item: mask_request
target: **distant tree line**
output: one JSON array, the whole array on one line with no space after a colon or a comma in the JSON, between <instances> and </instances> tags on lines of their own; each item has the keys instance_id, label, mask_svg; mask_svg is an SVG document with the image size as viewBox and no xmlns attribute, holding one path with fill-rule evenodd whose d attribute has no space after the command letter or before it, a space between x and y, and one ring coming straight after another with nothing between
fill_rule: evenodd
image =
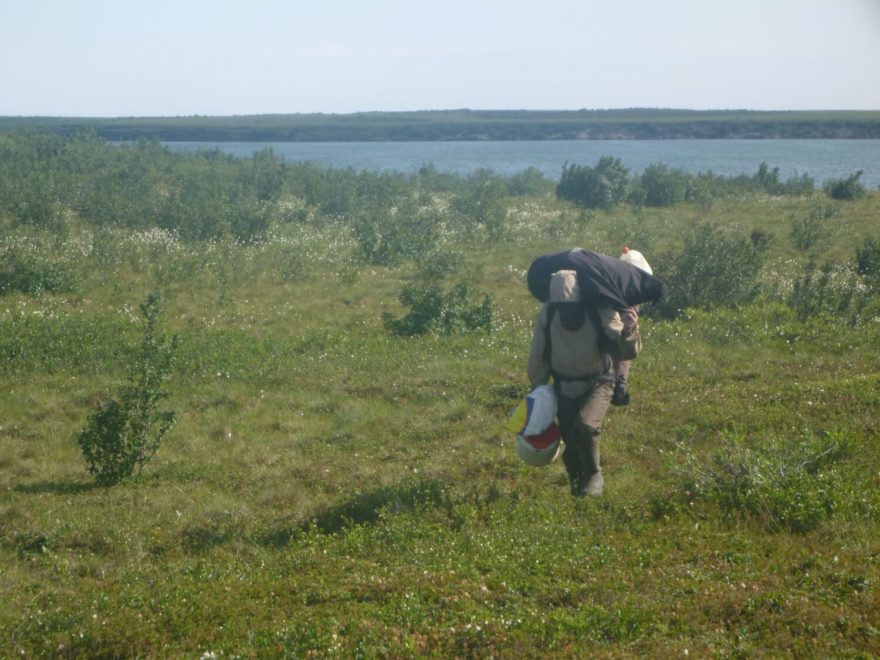
<instances>
[{"instance_id":1,"label":"distant tree line","mask_svg":"<svg viewBox=\"0 0 880 660\"><path fill-rule=\"evenodd\" d=\"M167 141L400 141L614 139L856 138L863 139L880 138L880 112L807 112L698 111L652 109L623 110L531 111L481 111L461 110L385 113L260 115L224 117L201 117L118 118L0 117L0 129L32 128L69 135L87 129L110 141L134 141L145 138Z\"/></svg>"}]
</instances>

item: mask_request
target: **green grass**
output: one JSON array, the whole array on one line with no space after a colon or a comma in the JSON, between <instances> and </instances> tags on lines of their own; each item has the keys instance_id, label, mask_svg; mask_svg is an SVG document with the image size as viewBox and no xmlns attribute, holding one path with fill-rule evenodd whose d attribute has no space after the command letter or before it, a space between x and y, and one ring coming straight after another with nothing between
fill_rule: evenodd
<instances>
[{"instance_id":1,"label":"green grass","mask_svg":"<svg viewBox=\"0 0 880 660\"><path fill-rule=\"evenodd\" d=\"M382 325L382 312L402 313L396 294L413 273L412 265L388 268L355 264L351 240L340 226L302 234L290 224L264 246L188 245L154 236L120 232L114 254L73 248L91 242L88 230L74 231L63 245L31 235L32 250L66 260L80 277L74 291L0 297L0 656L293 656L553 656L873 657L880 654L880 457L876 445L880 414L880 328L876 318L852 329L822 317L803 323L780 301L812 254L793 249L791 220L809 212L812 200L767 198L656 210L597 212L581 225L575 212L548 199L519 201L509 241L490 246L460 245L468 265L477 269L479 288L495 296L493 333L407 339L391 336ZM524 371L536 305L522 279L533 256L570 244L615 253L625 241L651 255L671 251L698 220L748 233L759 227L773 234L760 302L740 310L692 311L677 321L643 318L644 352L632 368L632 406L611 411L604 434L605 497L588 501L570 499L561 465L535 470L520 463L505 424L507 412L528 389ZM180 352L169 384L179 421L141 477L108 490L91 483L74 439L94 404L121 382L140 335L137 305L157 284L165 295L167 329L180 334ZM831 234L814 254L851 262L880 210L877 193L842 206Z\"/></svg>"}]
</instances>

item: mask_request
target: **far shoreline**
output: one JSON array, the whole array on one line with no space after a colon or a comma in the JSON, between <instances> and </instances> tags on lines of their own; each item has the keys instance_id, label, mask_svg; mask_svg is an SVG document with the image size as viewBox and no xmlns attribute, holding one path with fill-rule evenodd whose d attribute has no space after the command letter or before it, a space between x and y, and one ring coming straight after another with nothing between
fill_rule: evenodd
<instances>
[{"instance_id":1,"label":"far shoreline","mask_svg":"<svg viewBox=\"0 0 880 660\"><path fill-rule=\"evenodd\" d=\"M730 139L880 139L880 111L789 111L622 109L558 111L495 110L491 111L457 110L402 112L373 112L346 114L308 114L216 116L93 118L83 117L0 117L0 131L17 130L47 131L67 135L87 131L109 141L153 140L183 142L484 142L580 140L586 141Z\"/></svg>"}]
</instances>

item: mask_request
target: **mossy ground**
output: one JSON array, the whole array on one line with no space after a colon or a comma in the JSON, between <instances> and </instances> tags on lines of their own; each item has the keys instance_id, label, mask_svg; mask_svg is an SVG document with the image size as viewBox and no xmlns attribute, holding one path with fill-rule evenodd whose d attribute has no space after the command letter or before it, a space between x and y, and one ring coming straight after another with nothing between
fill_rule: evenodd
<instances>
[{"instance_id":1,"label":"mossy ground","mask_svg":"<svg viewBox=\"0 0 880 660\"><path fill-rule=\"evenodd\" d=\"M516 231L498 245L457 245L496 304L493 333L395 338L382 326L382 311L402 312L396 295L414 268L359 265L343 228L309 232L290 224L264 246L188 246L162 236L126 233L112 255L73 249L88 232L32 247L69 254L82 279L74 294L36 296L6 295L0 304L0 656L501 656L871 657L880 654L880 455L876 447L880 408L880 328L876 318L853 328L825 317L801 323L781 301L811 255L850 262L863 238L876 233L880 196L843 204L830 237L811 254L793 249L789 228L815 200L758 198L660 210L624 208L583 217L547 198L524 201L510 215ZM563 468L531 469L519 462L505 424L507 412L528 389L524 369L536 306L522 280L533 256L571 244L615 253L623 242L670 253L695 221L772 234L763 299L738 310L694 311L675 321L643 318L644 353L632 367L632 405L611 411L604 434L605 496L578 501L568 497ZM96 488L89 479L74 439L92 406L119 381L138 336L137 305L157 284L164 294L166 327L182 339L170 386L179 422L142 475L115 488ZM755 474L737 461L757 455L770 473Z\"/></svg>"}]
</instances>

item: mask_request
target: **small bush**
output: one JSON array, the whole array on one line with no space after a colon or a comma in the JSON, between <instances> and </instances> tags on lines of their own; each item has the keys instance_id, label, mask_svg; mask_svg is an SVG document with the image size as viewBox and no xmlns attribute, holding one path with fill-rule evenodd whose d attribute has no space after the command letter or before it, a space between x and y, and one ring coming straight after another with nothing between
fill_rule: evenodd
<instances>
[{"instance_id":1,"label":"small bush","mask_svg":"<svg viewBox=\"0 0 880 660\"><path fill-rule=\"evenodd\" d=\"M484 233L482 237L492 242L500 241L508 234L506 196L507 192L504 181L489 170L481 169L468 177L460 193L453 198L450 205L465 230L463 234L469 238L475 238L474 229L481 228Z\"/></svg>"},{"instance_id":2,"label":"small bush","mask_svg":"<svg viewBox=\"0 0 880 660\"><path fill-rule=\"evenodd\" d=\"M758 172L754 175L753 179L758 188L765 193L772 195L777 195L782 194L784 190L784 186L779 177L780 171L778 167L770 168L766 162L761 162Z\"/></svg>"},{"instance_id":3,"label":"small bush","mask_svg":"<svg viewBox=\"0 0 880 660\"><path fill-rule=\"evenodd\" d=\"M268 203L245 199L238 199L230 209L229 224L229 229L233 237L240 242L247 243L260 240L265 236L271 224L271 214L272 208Z\"/></svg>"},{"instance_id":4,"label":"small bush","mask_svg":"<svg viewBox=\"0 0 880 660\"><path fill-rule=\"evenodd\" d=\"M511 176L508 181L507 186L508 194L515 196L537 196L546 194L553 191L553 183L545 178L542 172L534 167L530 167Z\"/></svg>"},{"instance_id":5,"label":"small bush","mask_svg":"<svg viewBox=\"0 0 880 660\"><path fill-rule=\"evenodd\" d=\"M175 422L175 411L159 410L160 401L170 395L162 386L171 365L176 347L176 337L169 339L163 336L158 327L160 310L158 294L153 293L140 307L146 322L141 346L130 372L127 384L122 387L120 393L98 407L89 417L77 439L90 473L100 486L111 486L141 470L157 451L163 438Z\"/></svg>"},{"instance_id":6,"label":"small bush","mask_svg":"<svg viewBox=\"0 0 880 660\"><path fill-rule=\"evenodd\" d=\"M644 204L648 206L671 206L685 201L688 191L688 184L691 177L679 169L671 169L663 164L654 164L647 167L638 181L640 186L644 192Z\"/></svg>"},{"instance_id":7,"label":"small bush","mask_svg":"<svg viewBox=\"0 0 880 660\"><path fill-rule=\"evenodd\" d=\"M64 216L63 207L53 196L48 183L44 174L35 172L30 175L30 181L12 192L6 200L0 199L0 210L6 206L13 217L21 224L56 232L63 233L66 227Z\"/></svg>"},{"instance_id":8,"label":"small bush","mask_svg":"<svg viewBox=\"0 0 880 660\"><path fill-rule=\"evenodd\" d=\"M73 268L63 262L51 260L42 255L31 254L15 249L8 249L0 254L0 294L11 293L38 294L44 292L57 293L70 291L75 288L78 278Z\"/></svg>"},{"instance_id":9,"label":"small bush","mask_svg":"<svg viewBox=\"0 0 880 660\"><path fill-rule=\"evenodd\" d=\"M439 250L429 254L421 261L418 271L418 276L422 281L433 280L442 280L451 275L459 272L463 269L465 262L463 253L455 250Z\"/></svg>"},{"instance_id":10,"label":"small bush","mask_svg":"<svg viewBox=\"0 0 880 660\"><path fill-rule=\"evenodd\" d=\"M440 281L418 281L403 288L399 298L400 302L411 309L403 318L396 319L387 311L384 316L385 327L398 336L412 336L433 333L445 335L464 332L490 331L492 326L494 304L491 296L485 293L479 301L479 295L468 282L463 282L447 287Z\"/></svg>"},{"instance_id":11,"label":"small bush","mask_svg":"<svg viewBox=\"0 0 880 660\"><path fill-rule=\"evenodd\" d=\"M807 216L793 222L792 227L792 238L797 248L804 250L814 247L830 234L830 229L827 222L839 214L839 207L832 205L814 205Z\"/></svg>"},{"instance_id":12,"label":"small bush","mask_svg":"<svg viewBox=\"0 0 880 660\"><path fill-rule=\"evenodd\" d=\"M862 197L866 194L866 190L859 180L864 171L860 170L844 179L832 179L825 182L824 189L827 195L836 200L854 200Z\"/></svg>"},{"instance_id":13,"label":"small bush","mask_svg":"<svg viewBox=\"0 0 880 660\"><path fill-rule=\"evenodd\" d=\"M759 250L766 250L774 239L774 234L759 228L752 231L749 238L754 247Z\"/></svg>"},{"instance_id":14,"label":"small bush","mask_svg":"<svg viewBox=\"0 0 880 660\"><path fill-rule=\"evenodd\" d=\"M786 181L783 191L784 194L794 196L801 196L812 195L815 191L816 187L814 179L805 173L800 175L794 175Z\"/></svg>"},{"instance_id":15,"label":"small bush","mask_svg":"<svg viewBox=\"0 0 880 660\"><path fill-rule=\"evenodd\" d=\"M833 315L838 322L846 321L850 326L856 326L877 314L880 300L853 270L851 266L826 264L820 267L812 262L806 266L804 275L795 282L788 304L796 313L801 322L824 314Z\"/></svg>"},{"instance_id":16,"label":"small bush","mask_svg":"<svg viewBox=\"0 0 880 660\"><path fill-rule=\"evenodd\" d=\"M561 178L556 190L557 197L570 201L584 208L611 209L623 203L627 198L630 186L629 171L619 159L603 155L595 167L568 164L564 166Z\"/></svg>"},{"instance_id":17,"label":"small bush","mask_svg":"<svg viewBox=\"0 0 880 660\"><path fill-rule=\"evenodd\" d=\"M880 283L880 242L872 238L867 238L861 247L856 251L857 269L858 273Z\"/></svg>"},{"instance_id":18,"label":"small bush","mask_svg":"<svg viewBox=\"0 0 880 660\"><path fill-rule=\"evenodd\" d=\"M438 240L438 224L429 212L417 208L415 204L402 201L400 206L364 208L352 217L352 229L363 262L376 265L393 266L407 260L421 256L433 249Z\"/></svg>"},{"instance_id":19,"label":"small bush","mask_svg":"<svg viewBox=\"0 0 880 660\"><path fill-rule=\"evenodd\" d=\"M658 276L668 284L670 293L658 306L659 311L668 316L674 316L688 307L707 309L722 307L731 307L751 301L758 293L758 276L763 265L766 252L766 243L752 241L745 237L727 233L705 224L697 226L686 240L681 252L658 260Z\"/></svg>"}]
</instances>

